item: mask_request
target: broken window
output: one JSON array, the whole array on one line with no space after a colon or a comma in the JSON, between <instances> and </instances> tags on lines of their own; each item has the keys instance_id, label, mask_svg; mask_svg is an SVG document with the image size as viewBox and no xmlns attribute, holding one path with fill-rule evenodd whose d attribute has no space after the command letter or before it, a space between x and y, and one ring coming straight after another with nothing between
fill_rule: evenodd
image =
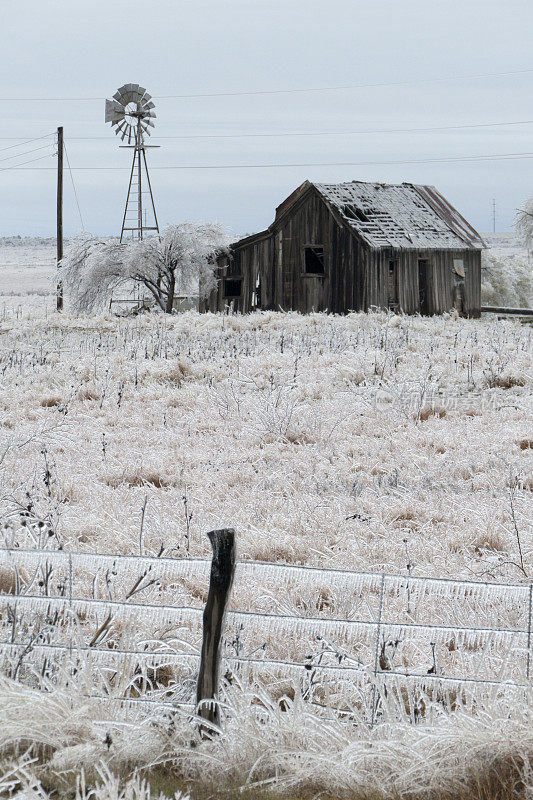
<instances>
[{"instance_id":1,"label":"broken window","mask_svg":"<svg viewBox=\"0 0 533 800\"><path fill-rule=\"evenodd\" d=\"M323 246L317 246L313 245L304 247L304 270L305 274L314 274L321 275L325 274L325 265L324 250Z\"/></svg>"},{"instance_id":2,"label":"broken window","mask_svg":"<svg viewBox=\"0 0 533 800\"><path fill-rule=\"evenodd\" d=\"M224 278L224 298L233 298L240 297L242 293L242 278Z\"/></svg>"}]
</instances>

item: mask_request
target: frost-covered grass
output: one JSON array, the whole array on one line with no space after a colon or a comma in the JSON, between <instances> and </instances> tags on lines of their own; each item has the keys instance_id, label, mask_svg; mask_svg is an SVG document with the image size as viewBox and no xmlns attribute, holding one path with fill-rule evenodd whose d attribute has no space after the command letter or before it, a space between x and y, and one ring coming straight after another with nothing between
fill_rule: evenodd
<instances>
[{"instance_id":1,"label":"frost-covered grass","mask_svg":"<svg viewBox=\"0 0 533 800\"><path fill-rule=\"evenodd\" d=\"M242 317L200 315L78 318L50 313L44 295L27 304L17 281L15 264L3 291L8 297L0 322L0 505L2 540L23 546L103 552L209 556L205 531L230 524L237 529L239 558L352 569L528 584L533 574L533 540L530 523L533 446L531 384L531 328L515 322L352 314L345 317L265 313ZM414 725L411 700L400 691L390 691L373 728L355 689L349 718L340 719L304 702L290 679L267 686L229 685L223 733L212 742L199 741L187 715L157 715L155 719L89 698L90 681L82 671L40 691L3 678L0 689L0 796L21 787L26 799L71 791L84 768L87 786L78 788L82 800L98 784L96 799L148 800L147 775L155 792L188 792L199 798L222 794L255 798L270 790L284 797L419 798L504 798L531 788L531 697L488 691L451 704L420 690L416 699L420 712ZM324 584L277 586L269 580L235 584L234 607L326 618L360 614L343 591ZM195 578L135 596L142 603L179 602L202 608L206 582ZM268 657L302 659L309 643L287 635L268 640ZM516 624L516 608L501 603L488 611L501 626ZM123 627L112 636L147 638L156 632ZM125 596L133 581L118 575L111 589ZM79 586L91 593L91 579L79 573ZM0 572L0 589L11 592L10 579ZM434 608L439 619L449 618L449 608ZM100 574L96 593L108 591ZM443 649L438 659L457 657ZM185 630L164 634L186 638Z\"/></svg>"},{"instance_id":2,"label":"frost-covered grass","mask_svg":"<svg viewBox=\"0 0 533 800\"><path fill-rule=\"evenodd\" d=\"M403 798L437 798L473 800L529 797L532 785L533 737L526 703L512 709L495 694L490 705L474 715L461 710L448 715L434 708L424 724L414 726L393 707L394 722L369 728L360 718L349 723L333 718L326 721L298 698L281 709L266 698L231 691L227 700L232 712L220 734L211 741L202 741L187 719L179 715L139 723L127 718L102 719L100 710L87 701L73 703L66 692L55 691L41 695L7 681L1 681L0 749L4 754L4 778L0 777L0 793L11 785L35 788L19 798L67 797L79 781L78 797L85 799L84 788L97 784L96 800L149 800L141 778L128 778L135 768L152 783L157 798L160 787L172 796L176 792L190 792L193 797L259 797L310 798L318 796L380 800ZM120 776L124 776L127 792L121 795Z\"/></svg>"},{"instance_id":3,"label":"frost-covered grass","mask_svg":"<svg viewBox=\"0 0 533 800\"><path fill-rule=\"evenodd\" d=\"M533 544L528 520L533 486L531 412L531 329L514 322L353 314L345 317L266 313L240 317L187 314L176 317L143 316L131 319L7 315L0 327L2 501L5 541L94 552L143 553L209 556L205 531L230 524L237 529L239 558L365 570L527 583L533 573ZM47 789L72 785L83 766L89 782L105 780L93 768L101 760L117 776L157 765L176 778L176 787L202 793L241 785L304 795L328 791L335 797L504 797L532 754L527 702L485 693L483 700L446 709L438 699L427 697L417 725L403 695L393 692L374 729L368 728L368 710L355 702L351 721L326 720L285 683L277 693L265 690L260 702L245 688L228 687L229 712L222 736L191 749L191 726L185 717L140 723L130 714L80 697L80 677L43 694L5 681L0 690L1 750L7 765L28 749L39 760L24 769ZM344 598L319 586L317 593L235 586L235 602L291 613L345 615ZM270 657L303 657L291 637L268 643ZM193 581L179 586L180 600L201 607L206 587ZM498 623L512 622L513 609L497 608ZM155 591L146 602L169 601ZM142 536L139 520L147 497ZM280 692L295 698L278 703ZM497 774L504 783L497 795Z\"/></svg>"},{"instance_id":4,"label":"frost-covered grass","mask_svg":"<svg viewBox=\"0 0 533 800\"><path fill-rule=\"evenodd\" d=\"M404 570L409 557L418 574L470 577L490 573L511 580L522 577L516 566L517 546L510 500L513 494L518 526L527 537L523 516L532 486L530 437L531 330L517 323L355 314L344 317L265 313L242 318L185 313L178 317L144 316L130 320L44 316L27 321L10 318L2 324L2 444L8 448L3 463L6 496L23 504L28 489L42 519L51 518L56 537L66 548L127 553L139 551L139 520L144 497L148 495L143 534L144 552L157 554L162 546L207 556L206 530L231 524L238 530L240 557L362 569ZM185 542L185 494L190 515L189 542Z\"/></svg>"}]
</instances>

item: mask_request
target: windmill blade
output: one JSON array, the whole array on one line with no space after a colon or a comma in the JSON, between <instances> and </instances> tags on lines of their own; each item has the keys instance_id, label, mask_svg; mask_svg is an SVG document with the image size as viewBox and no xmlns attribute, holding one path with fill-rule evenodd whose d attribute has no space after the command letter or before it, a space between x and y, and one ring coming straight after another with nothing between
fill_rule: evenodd
<instances>
[{"instance_id":1,"label":"windmill blade","mask_svg":"<svg viewBox=\"0 0 533 800\"><path fill-rule=\"evenodd\" d=\"M143 110L149 110L155 108L155 104L152 102L151 101L146 103L143 100L142 105Z\"/></svg>"},{"instance_id":2,"label":"windmill blade","mask_svg":"<svg viewBox=\"0 0 533 800\"><path fill-rule=\"evenodd\" d=\"M122 122L118 124L115 130L115 134L118 135L122 134L126 127L127 129L128 124L126 120L123 120Z\"/></svg>"},{"instance_id":3,"label":"windmill blade","mask_svg":"<svg viewBox=\"0 0 533 800\"><path fill-rule=\"evenodd\" d=\"M133 84L126 84L118 89L114 97L117 100L125 106L130 102L129 96L130 92L130 88Z\"/></svg>"},{"instance_id":4,"label":"windmill blade","mask_svg":"<svg viewBox=\"0 0 533 800\"><path fill-rule=\"evenodd\" d=\"M138 84L126 84L118 90L122 96L122 102L126 105L131 102L138 104L142 98L145 93Z\"/></svg>"},{"instance_id":5,"label":"windmill blade","mask_svg":"<svg viewBox=\"0 0 533 800\"><path fill-rule=\"evenodd\" d=\"M112 100L106 100L105 111L105 123L109 122L118 121L124 118L124 109L122 105L116 101Z\"/></svg>"}]
</instances>

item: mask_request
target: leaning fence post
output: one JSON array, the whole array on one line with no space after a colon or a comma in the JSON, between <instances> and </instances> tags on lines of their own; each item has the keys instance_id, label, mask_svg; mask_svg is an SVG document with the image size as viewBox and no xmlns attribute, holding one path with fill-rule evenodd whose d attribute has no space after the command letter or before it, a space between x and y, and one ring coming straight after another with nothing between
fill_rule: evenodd
<instances>
[{"instance_id":1,"label":"leaning fence post","mask_svg":"<svg viewBox=\"0 0 533 800\"><path fill-rule=\"evenodd\" d=\"M219 725L220 715L217 699L219 680L220 646L225 612L232 585L235 567L235 529L227 528L207 532L213 552L208 596L203 616L203 637L200 666L197 688L197 697L198 715L213 724Z\"/></svg>"},{"instance_id":2,"label":"leaning fence post","mask_svg":"<svg viewBox=\"0 0 533 800\"><path fill-rule=\"evenodd\" d=\"M385 573L382 573L380 587L378 617L376 628L376 641L374 663L374 679L372 687L372 699L371 704L372 708L371 717L371 727L373 727L376 713L378 700L377 693L377 677L379 662L379 644L381 628L383 604L384 595Z\"/></svg>"}]
</instances>

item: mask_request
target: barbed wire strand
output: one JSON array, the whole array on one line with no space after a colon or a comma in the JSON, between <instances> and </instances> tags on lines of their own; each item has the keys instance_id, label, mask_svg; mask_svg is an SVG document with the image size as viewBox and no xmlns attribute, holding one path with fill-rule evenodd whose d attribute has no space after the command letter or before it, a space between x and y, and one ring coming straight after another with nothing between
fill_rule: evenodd
<instances>
[{"instance_id":1,"label":"barbed wire strand","mask_svg":"<svg viewBox=\"0 0 533 800\"><path fill-rule=\"evenodd\" d=\"M288 564L258 560L242 560L237 562L236 568L251 566L265 566L270 568L327 573L341 574L357 577L372 577L381 578L382 574L386 578L413 581L424 581L478 587L484 586L497 588L529 590L529 583L510 583L448 578L436 576L407 575L395 573L347 570L342 568L314 566L298 564ZM105 560L132 561L142 564L150 563L155 565L164 563L210 565L212 560L208 558L182 557L178 558L167 556L158 557L154 556L141 556L133 554L122 554L96 553L77 551L64 551L41 549L0 547L0 553L53 556L67 561L69 556L82 559L92 558Z\"/></svg>"}]
</instances>

